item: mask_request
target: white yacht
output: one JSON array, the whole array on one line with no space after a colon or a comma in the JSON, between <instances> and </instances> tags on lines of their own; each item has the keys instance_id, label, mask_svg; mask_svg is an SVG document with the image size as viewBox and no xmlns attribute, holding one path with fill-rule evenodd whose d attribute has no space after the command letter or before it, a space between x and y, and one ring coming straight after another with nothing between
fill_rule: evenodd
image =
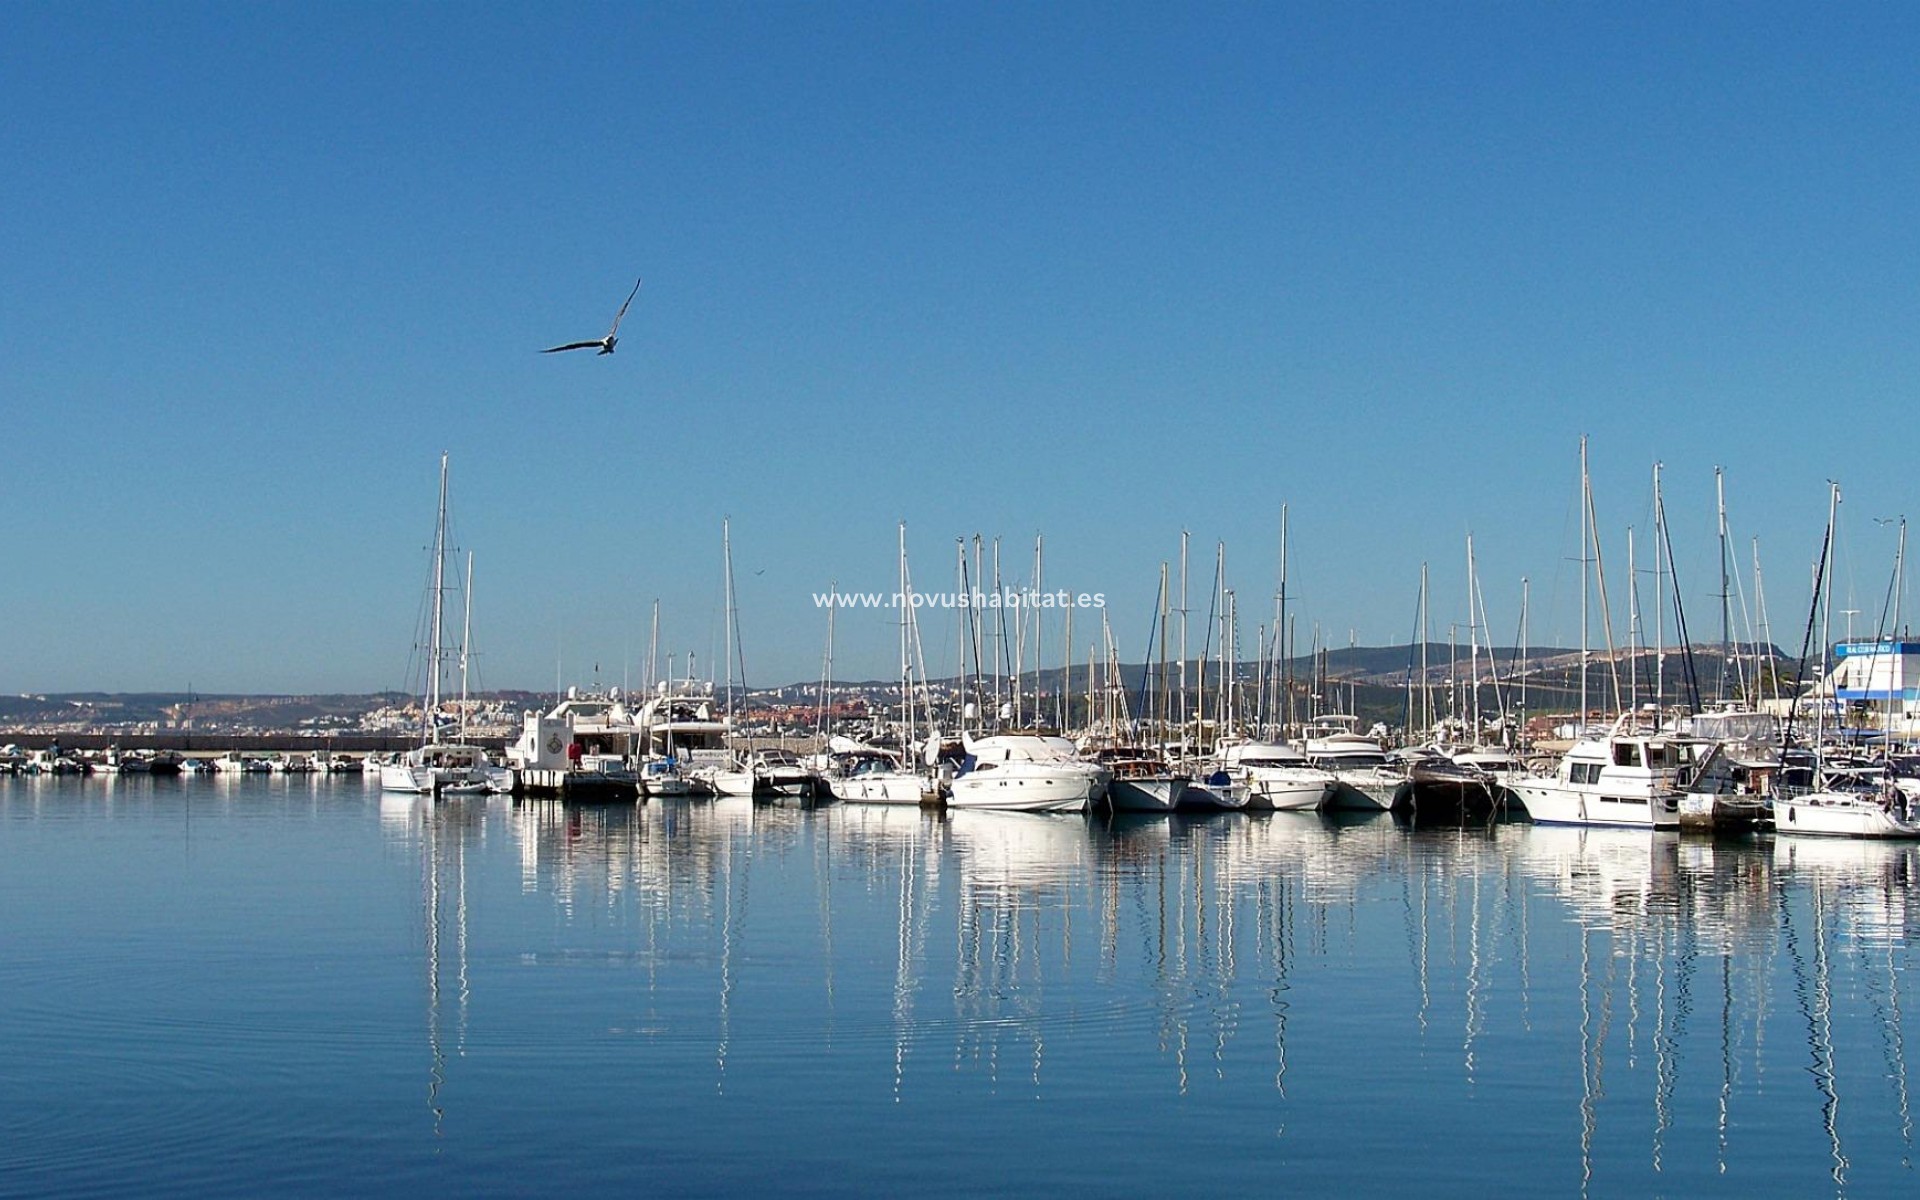
<instances>
[{"instance_id":1,"label":"white yacht","mask_svg":"<svg viewBox=\"0 0 1920 1200\"><path fill-rule=\"evenodd\" d=\"M1670 731L1633 732L1632 714L1625 714L1605 736L1582 738L1569 749L1552 776L1529 775L1511 779L1508 785L1535 823L1617 826L1653 829L1678 829L1680 822L1680 799L1694 764L1694 740Z\"/></svg>"},{"instance_id":2,"label":"white yacht","mask_svg":"<svg viewBox=\"0 0 1920 1200\"><path fill-rule=\"evenodd\" d=\"M1920 839L1920 804L1900 787L1900 781L1880 762L1849 767L1828 761L1816 768L1816 789L1787 789L1791 794L1776 795L1772 802L1775 829L1778 834L1866 839Z\"/></svg>"},{"instance_id":3,"label":"white yacht","mask_svg":"<svg viewBox=\"0 0 1920 1200\"><path fill-rule=\"evenodd\" d=\"M817 777L792 751L775 748L763 748L752 752L744 763L731 769L715 770L708 779L715 792L722 796L814 799L820 790Z\"/></svg>"},{"instance_id":4,"label":"white yacht","mask_svg":"<svg viewBox=\"0 0 1920 1200\"><path fill-rule=\"evenodd\" d=\"M1358 733L1358 718L1350 714L1327 714L1311 719L1305 732L1304 751L1308 765L1330 772L1337 782L1326 807L1362 811L1386 811L1392 809L1396 795L1406 780L1405 773L1389 769L1388 756L1378 738Z\"/></svg>"},{"instance_id":5,"label":"white yacht","mask_svg":"<svg viewBox=\"0 0 1920 1200\"><path fill-rule=\"evenodd\" d=\"M835 735L829 742L828 756L834 765L826 777L826 784L835 798L844 802L877 804L920 805L933 790L928 776L907 766L892 752Z\"/></svg>"},{"instance_id":6,"label":"white yacht","mask_svg":"<svg viewBox=\"0 0 1920 1200\"><path fill-rule=\"evenodd\" d=\"M649 795L686 795L709 788L712 774L735 767L727 742L732 726L726 715L718 711L712 682L688 678L671 682L662 680L640 709L637 720L643 734L641 777Z\"/></svg>"},{"instance_id":7,"label":"white yacht","mask_svg":"<svg viewBox=\"0 0 1920 1200\"><path fill-rule=\"evenodd\" d=\"M1776 798L1773 803L1775 830L1780 834L1875 839L1920 839L1920 821L1897 788L1877 794L1825 791L1811 793L1791 798Z\"/></svg>"},{"instance_id":8,"label":"white yacht","mask_svg":"<svg viewBox=\"0 0 1920 1200\"><path fill-rule=\"evenodd\" d=\"M482 747L464 744L429 742L404 754L395 762L384 764L378 769L382 791L431 795L469 790L475 786L485 787L489 766Z\"/></svg>"},{"instance_id":9,"label":"white yacht","mask_svg":"<svg viewBox=\"0 0 1920 1200\"><path fill-rule=\"evenodd\" d=\"M1282 742L1242 741L1226 743L1216 748L1212 768L1205 781L1211 791L1245 794L1244 806L1251 810L1292 811L1315 811L1327 805L1338 782L1331 772L1311 767L1301 750Z\"/></svg>"},{"instance_id":10,"label":"white yacht","mask_svg":"<svg viewBox=\"0 0 1920 1200\"><path fill-rule=\"evenodd\" d=\"M951 781L950 807L1035 812L1082 812L1105 799L1112 774L1105 766L1077 759L1072 743L1064 738L1031 734L999 734L978 738L963 736L966 757L962 769Z\"/></svg>"}]
</instances>

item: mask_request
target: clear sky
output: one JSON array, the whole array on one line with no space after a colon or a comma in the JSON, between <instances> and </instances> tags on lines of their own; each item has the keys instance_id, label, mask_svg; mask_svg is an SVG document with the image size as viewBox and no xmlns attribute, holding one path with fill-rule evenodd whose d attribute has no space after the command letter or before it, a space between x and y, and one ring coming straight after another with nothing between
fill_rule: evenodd
<instances>
[{"instance_id":1,"label":"clear sky","mask_svg":"<svg viewBox=\"0 0 1920 1200\"><path fill-rule=\"evenodd\" d=\"M1471 531L1495 639L1512 641L1527 576L1533 643L1578 641L1578 438L1588 435L1610 589L1624 629L1626 527L1646 568L1657 460L1694 633L1718 637L1713 467L1722 466L1748 602L1756 537L1775 641L1797 648L1831 477L1844 487L1838 608L1870 629L1893 567L1892 517L1912 510L1920 193L1920 8L1869 4L732 4L728 5L10 4L0 10L0 437L0 690L356 691L405 686L432 530L438 455L450 453L457 545L475 554L474 627L484 685L537 687L637 676L658 597L665 655L719 650L722 517L730 514L747 673L754 684L817 677L827 630L814 590L893 587L896 521L906 520L917 585L950 587L956 536L1003 537L1005 574L1025 580L1042 532L1048 584L1104 594L1123 656L1143 657L1160 564L1193 532L1194 643L1222 540L1248 646L1272 610L1281 504L1289 504L1298 639L1382 645L1411 637L1422 561L1430 563L1436 636L1466 621L1464 540ZM836 675L893 676L891 616L841 614ZM646 278L612 357L538 350L602 334L636 276ZM939 670L954 636L945 619L922 632Z\"/></svg>"}]
</instances>

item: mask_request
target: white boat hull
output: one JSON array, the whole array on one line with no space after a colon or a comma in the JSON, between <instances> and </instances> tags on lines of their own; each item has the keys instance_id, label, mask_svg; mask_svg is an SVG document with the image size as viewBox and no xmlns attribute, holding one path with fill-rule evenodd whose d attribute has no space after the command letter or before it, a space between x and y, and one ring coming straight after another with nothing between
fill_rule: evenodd
<instances>
[{"instance_id":1,"label":"white boat hull","mask_svg":"<svg viewBox=\"0 0 1920 1200\"><path fill-rule=\"evenodd\" d=\"M1539 781L1516 781L1509 785L1535 823L1658 829L1678 829L1680 824L1679 800L1675 794L1657 794L1650 797L1609 797L1597 792L1571 788L1551 780Z\"/></svg>"},{"instance_id":2,"label":"white boat hull","mask_svg":"<svg viewBox=\"0 0 1920 1200\"><path fill-rule=\"evenodd\" d=\"M431 780L418 773L411 766L403 764L387 764L380 767L380 789L388 792L422 794L431 791Z\"/></svg>"},{"instance_id":3,"label":"white boat hull","mask_svg":"<svg viewBox=\"0 0 1920 1200\"><path fill-rule=\"evenodd\" d=\"M1871 839L1920 839L1920 823L1900 817L1872 798L1842 793L1815 793L1789 800L1777 798L1774 802L1775 827L1778 834Z\"/></svg>"},{"instance_id":4,"label":"white boat hull","mask_svg":"<svg viewBox=\"0 0 1920 1200\"><path fill-rule=\"evenodd\" d=\"M1334 771L1335 782L1326 802L1328 809L1365 812L1380 812L1391 811L1396 793L1405 780L1403 776L1367 768Z\"/></svg>"},{"instance_id":5,"label":"white boat hull","mask_svg":"<svg viewBox=\"0 0 1920 1200\"><path fill-rule=\"evenodd\" d=\"M1115 811L1138 812L1171 812L1178 806L1189 782L1187 776L1138 776L1113 779L1108 785L1107 801Z\"/></svg>"},{"instance_id":6,"label":"white boat hull","mask_svg":"<svg viewBox=\"0 0 1920 1200\"><path fill-rule=\"evenodd\" d=\"M949 804L952 808L1051 813L1084 813L1104 789L1097 787L1097 778L1076 772L1055 771L1029 775L1003 770L962 775L954 779Z\"/></svg>"},{"instance_id":7,"label":"white boat hull","mask_svg":"<svg viewBox=\"0 0 1920 1200\"><path fill-rule=\"evenodd\" d=\"M1247 785L1247 808L1270 811L1317 811L1328 803L1335 786L1334 781L1323 776L1315 778L1289 778L1278 776L1255 776Z\"/></svg>"},{"instance_id":8,"label":"white boat hull","mask_svg":"<svg viewBox=\"0 0 1920 1200\"><path fill-rule=\"evenodd\" d=\"M841 802L898 805L919 805L927 786L919 774L899 772L880 772L839 778L830 778L827 782L832 795Z\"/></svg>"}]
</instances>

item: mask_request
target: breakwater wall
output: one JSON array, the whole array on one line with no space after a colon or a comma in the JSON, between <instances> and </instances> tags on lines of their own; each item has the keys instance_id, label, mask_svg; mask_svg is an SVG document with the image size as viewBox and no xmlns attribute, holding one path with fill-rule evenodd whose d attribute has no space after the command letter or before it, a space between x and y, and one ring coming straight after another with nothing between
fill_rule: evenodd
<instances>
[{"instance_id":1,"label":"breakwater wall","mask_svg":"<svg viewBox=\"0 0 1920 1200\"><path fill-rule=\"evenodd\" d=\"M231 750L265 753L311 753L322 750L350 753L403 751L418 745L418 735L389 735L369 734L320 737L290 733L242 735L210 732L121 734L20 732L0 730L0 745L17 745L26 750L44 750L56 744L64 750L105 750L116 746L122 751L169 750L190 754L218 754ZM502 751L509 740L504 737L474 737L467 740L493 751Z\"/></svg>"}]
</instances>

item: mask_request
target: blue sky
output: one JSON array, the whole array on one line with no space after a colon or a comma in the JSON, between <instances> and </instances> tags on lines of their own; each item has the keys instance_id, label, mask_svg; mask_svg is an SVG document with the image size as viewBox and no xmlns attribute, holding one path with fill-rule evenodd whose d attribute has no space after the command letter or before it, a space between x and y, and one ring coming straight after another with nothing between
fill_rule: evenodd
<instances>
[{"instance_id":1,"label":"blue sky","mask_svg":"<svg viewBox=\"0 0 1920 1200\"><path fill-rule=\"evenodd\" d=\"M1106 594L1123 655L1143 656L1159 566L1192 530L1197 610L1222 540L1250 645L1276 586L1279 507L1289 504L1298 638L1383 645L1410 637L1421 563L1431 562L1434 629L1465 621L1464 538L1472 531L1495 637L1511 640L1527 576L1533 642L1578 640L1578 438L1586 433L1612 594L1621 600L1628 525L1647 564L1653 463L1661 461L1688 620L1718 636L1712 468L1722 465L1742 568L1757 536L1775 641L1797 647L1831 477L1845 489L1838 607L1877 611L1893 562L1889 517L1908 511L1915 343L1920 12L1898 5L995 5L883 3L575 6L14 4L0 18L1 293L0 690L365 690L406 685L441 451L451 454L457 543L475 554L475 637L487 686L615 681L638 671L658 597L665 653L719 649L721 518L730 514L748 675L756 684L818 675L827 625L814 590L892 587L896 522L906 520L918 586L948 585L956 536L1002 536L1011 576L1045 534L1049 583ZM835 673L887 677L895 671L888 618L845 615ZM536 351L602 333L636 275L646 277L613 357Z\"/></svg>"}]
</instances>

